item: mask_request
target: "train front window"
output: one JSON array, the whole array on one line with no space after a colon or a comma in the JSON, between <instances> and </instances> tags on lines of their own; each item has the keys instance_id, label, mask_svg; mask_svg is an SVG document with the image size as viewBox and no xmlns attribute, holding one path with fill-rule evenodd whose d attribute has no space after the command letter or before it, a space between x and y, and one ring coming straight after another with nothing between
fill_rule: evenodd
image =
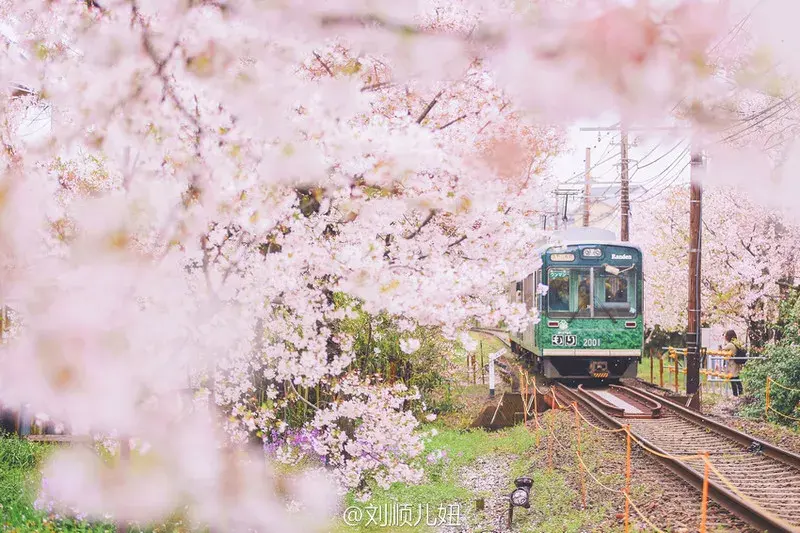
<instances>
[{"instance_id":1,"label":"train front window","mask_svg":"<svg viewBox=\"0 0 800 533\"><path fill-rule=\"evenodd\" d=\"M636 302L637 302L635 269L633 266L620 267L595 268L594 293L594 308L596 317L608 316L613 317L632 317L637 315Z\"/></svg>"},{"instance_id":2,"label":"train front window","mask_svg":"<svg viewBox=\"0 0 800 533\"><path fill-rule=\"evenodd\" d=\"M591 268L550 268L548 272L548 289L547 298L549 315L554 316L591 316Z\"/></svg>"}]
</instances>

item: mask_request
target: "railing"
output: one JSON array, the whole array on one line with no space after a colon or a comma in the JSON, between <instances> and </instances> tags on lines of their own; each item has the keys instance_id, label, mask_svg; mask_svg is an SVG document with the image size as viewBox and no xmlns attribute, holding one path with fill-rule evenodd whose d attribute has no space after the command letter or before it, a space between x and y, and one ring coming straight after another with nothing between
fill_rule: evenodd
<instances>
[{"instance_id":1,"label":"railing","mask_svg":"<svg viewBox=\"0 0 800 533\"><path fill-rule=\"evenodd\" d=\"M649 381L663 388L671 388L676 393L681 392L683 379L680 378L687 373L686 362L687 348L667 346L662 348L658 355L656 349L651 349L649 356ZM730 396L732 389L730 382L741 382L739 378L727 370L727 362L735 355L729 351L701 348L701 364L704 368L700 368L701 384L707 391L726 396ZM747 354L746 361L764 359L764 356L755 356ZM639 377L643 377L640 370Z\"/></svg>"}]
</instances>

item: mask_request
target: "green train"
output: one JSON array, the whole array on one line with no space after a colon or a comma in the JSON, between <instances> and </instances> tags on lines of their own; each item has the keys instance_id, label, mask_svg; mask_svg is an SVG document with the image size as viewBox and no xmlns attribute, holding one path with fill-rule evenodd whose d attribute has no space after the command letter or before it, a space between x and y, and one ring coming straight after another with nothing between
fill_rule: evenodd
<instances>
[{"instance_id":1,"label":"green train","mask_svg":"<svg viewBox=\"0 0 800 533\"><path fill-rule=\"evenodd\" d=\"M535 305L541 320L524 331L511 333L512 351L530 363L536 372L548 378L568 380L616 379L636 376L644 342L642 253L639 248L628 243L613 242L613 233L583 230L574 230L562 236L558 245L545 245L538 250L542 266L508 288L511 301L524 303L529 311Z\"/></svg>"}]
</instances>

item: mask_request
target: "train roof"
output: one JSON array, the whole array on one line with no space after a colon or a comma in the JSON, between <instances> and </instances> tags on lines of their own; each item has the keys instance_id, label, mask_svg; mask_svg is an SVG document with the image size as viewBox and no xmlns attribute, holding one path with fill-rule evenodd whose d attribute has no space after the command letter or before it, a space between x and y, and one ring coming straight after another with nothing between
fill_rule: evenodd
<instances>
[{"instance_id":1,"label":"train roof","mask_svg":"<svg viewBox=\"0 0 800 533\"><path fill-rule=\"evenodd\" d=\"M552 233L549 237L539 243L537 249L543 252L549 249L563 246L593 244L599 244L628 247L641 251L639 246L630 242L623 241L619 241L614 233L611 231L599 228L583 227L578 227Z\"/></svg>"}]
</instances>

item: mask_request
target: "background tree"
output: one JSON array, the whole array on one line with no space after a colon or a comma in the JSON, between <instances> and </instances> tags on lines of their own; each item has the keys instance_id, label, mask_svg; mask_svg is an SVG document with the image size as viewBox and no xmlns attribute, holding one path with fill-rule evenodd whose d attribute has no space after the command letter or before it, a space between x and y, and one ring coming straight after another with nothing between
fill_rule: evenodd
<instances>
[{"instance_id":1,"label":"background tree","mask_svg":"<svg viewBox=\"0 0 800 533\"><path fill-rule=\"evenodd\" d=\"M758 205L741 192L733 189L715 187L705 189L703 211L703 254L702 301L704 322L732 328L744 333L751 344L761 346L772 336L768 326L777 319L779 306L786 284L792 284L796 274L795 260L800 246L798 227L780 213ZM646 251L645 258L648 277L646 292L649 321L669 329L685 328L686 299L685 291L688 268L688 190L676 187L670 190L650 206L642 210L636 238L643 241Z\"/></svg>"}]
</instances>

